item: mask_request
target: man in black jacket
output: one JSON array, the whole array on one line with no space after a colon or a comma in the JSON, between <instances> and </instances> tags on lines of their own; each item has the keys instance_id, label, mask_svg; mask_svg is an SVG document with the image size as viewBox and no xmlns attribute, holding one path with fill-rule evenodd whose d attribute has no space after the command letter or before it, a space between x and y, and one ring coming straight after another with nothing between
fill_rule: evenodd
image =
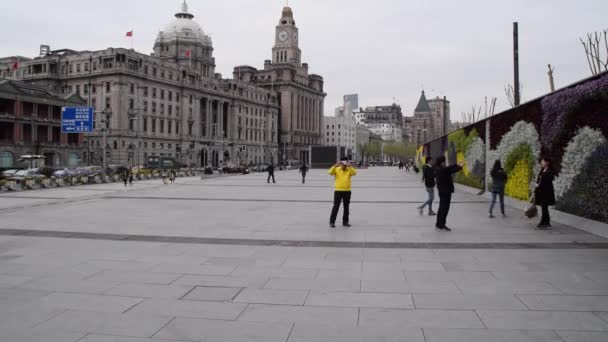
<instances>
[{"instance_id":1,"label":"man in black jacket","mask_svg":"<svg viewBox=\"0 0 608 342\"><path fill-rule=\"evenodd\" d=\"M435 177L435 171L432 165L432 158L427 156L426 160L426 164L422 168L423 174L422 181L424 182L428 195L427 201L422 204L418 209L420 215L424 215L423 214L424 207L428 205L429 209L428 213L430 217L431 216L435 216L436 214L432 209L432 204L434 200L434 188L436 184ZM409 165L408 170L409 172Z\"/></svg>"},{"instance_id":2,"label":"man in black jacket","mask_svg":"<svg viewBox=\"0 0 608 342\"><path fill-rule=\"evenodd\" d=\"M309 170L305 163L300 167L299 171L302 176L302 184L305 184L305 178L308 171Z\"/></svg>"},{"instance_id":3,"label":"man in black jacket","mask_svg":"<svg viewBox=\"0 0 608 342\"><path fill-rule=\"evenodd\" d=\"M436 180L440 201L436 224L436 229L447 231L451 231L451 229L446 226L446 221L450 206L452 193L455 191L452 175L462 170L462 168L464 161L458 163L450 166L445 166L446 159L443 155L436 159L435 168Z\"/></svg>"},{"instance_id":4,"label":"man in black jacket","mask_svg":"<svg viewBox=\"0 0 608 342\"><path fill-rule=\"evenodd\" d=\"M274 168L273 164L270 164L267 169L268 174L267 183L270 183L271 176L272 178L273 183L276 183L274 175Z\"/></svg>"}]
</instances>

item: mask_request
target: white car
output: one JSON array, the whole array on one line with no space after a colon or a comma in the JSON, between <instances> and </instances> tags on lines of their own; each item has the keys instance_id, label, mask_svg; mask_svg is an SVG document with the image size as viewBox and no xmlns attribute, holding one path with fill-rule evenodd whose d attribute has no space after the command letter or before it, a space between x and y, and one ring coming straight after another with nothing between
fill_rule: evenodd
<instances>
[{"instance_id":1,"label":"white car","mask_svg":"<svg viewBox=\"0 0 608 342\"><path fill-rule=\"evenodd\" d=\"M18 171L19 170L13 169L11 170L6 170L2 172L2 175L7 178L10 177L14 176Z\"/></svg>"}]
</instances>

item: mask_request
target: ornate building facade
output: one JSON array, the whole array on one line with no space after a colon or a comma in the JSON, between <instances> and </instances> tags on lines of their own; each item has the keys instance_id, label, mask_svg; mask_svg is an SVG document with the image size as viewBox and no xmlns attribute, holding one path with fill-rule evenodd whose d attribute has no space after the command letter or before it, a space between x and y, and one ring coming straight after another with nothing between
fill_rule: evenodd
<instances>
[{"instance_id":1,"label":"ornate building facade","mask_svg":"<svg viewBox=\"0 0 608 342\"><path fill-rule=\"evenodd\" d=\"M307 63L302 63L302 53L299 47L299 33L291 7L284 7L281 17L275 31L275 44L272 50L272 60L265 60L263 71L250 66L239 66L234 69L234 79L247 84L258 86L277 94L279 111L278 126L280 130L278 138L280 153L280 162L293 164L309 161L310 145L322 145L323 141L322 133L324 102L326 95L324 91L324 82L321 76L309 73L309 67Z\"/></svg>"},{"instance_id":2,"label":"ornate building facade","mask_svg":"<svg viewBox=\"0 0 608 342\"><path fill-rule=\"evenodd\" d=\"M86 150L82 159L91 164L101 164L105 145L107 164L142 165L150 157L170 157L187 166L217 166L230 162L238 165L277 162L279 155L279 128L287 123L280 121L279 110L297 107L289 101L292 94L285 91L285 87L308 87L301 83L303 66L298 67L300 51L291 45L277 51L285 68L278 70L280 75L290 76L288 70L294 70L293 78L285 86L280 77L276 79L277 87L264 86L238 79L225 79L215 71L212 40L195 21L185 1L181 9L156 39L152 55L141 54L131 49L113 48L96 51L55 50L34 59L20 59L15 78L46 87L63 95L80 94L95 111L95 132L85 138ZM295 127L308 127L301 135L287 136L295 141L313 141L312 121L303 121ZM298 40L294 22L292 27L285 25L289 41ZM314 103L298 98L297 109L304 105L311 109ZM317 86L322 92L322 81L311 76Z\"/></svg>"}]
</instances>

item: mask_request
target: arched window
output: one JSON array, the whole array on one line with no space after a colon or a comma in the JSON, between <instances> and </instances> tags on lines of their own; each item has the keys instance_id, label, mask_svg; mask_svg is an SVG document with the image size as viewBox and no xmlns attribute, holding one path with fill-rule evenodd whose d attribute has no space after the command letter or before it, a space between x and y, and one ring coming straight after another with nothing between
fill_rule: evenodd
<instances>
[{"instance_id":1,"label":"arched window","mask_svg":"<svg viewBox=\"0 0 608 342\"><path fill-rule=\"evenodd\" d=\"M13 162L14 158L13 157L13 153L8 151L2 151L4 152L0 152L0 168L12 168L13 166Z\"/></svg>"}]
</instances>

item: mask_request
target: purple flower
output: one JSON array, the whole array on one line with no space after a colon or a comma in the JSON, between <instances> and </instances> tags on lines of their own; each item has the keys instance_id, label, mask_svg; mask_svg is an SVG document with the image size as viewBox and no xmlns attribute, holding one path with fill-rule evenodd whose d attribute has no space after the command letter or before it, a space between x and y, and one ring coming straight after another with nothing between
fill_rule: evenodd
<instances>
[{"instance_id":1,"label":"purple flower","mask_svg":"<svg viewBox=\"0 0 608 342\"><path fill-rule=\"evenodd\" d=\"M572 116L578 107L584 103L595 98L608 95L608 73L601 77L570 88L565 89L553 94L549 95L542 99L541 103L543 112L542 121L542 128L541 141L542 145L551 151L564 133L565 134L569 121L573 120Z\"/></svg>"}]
</instances>

